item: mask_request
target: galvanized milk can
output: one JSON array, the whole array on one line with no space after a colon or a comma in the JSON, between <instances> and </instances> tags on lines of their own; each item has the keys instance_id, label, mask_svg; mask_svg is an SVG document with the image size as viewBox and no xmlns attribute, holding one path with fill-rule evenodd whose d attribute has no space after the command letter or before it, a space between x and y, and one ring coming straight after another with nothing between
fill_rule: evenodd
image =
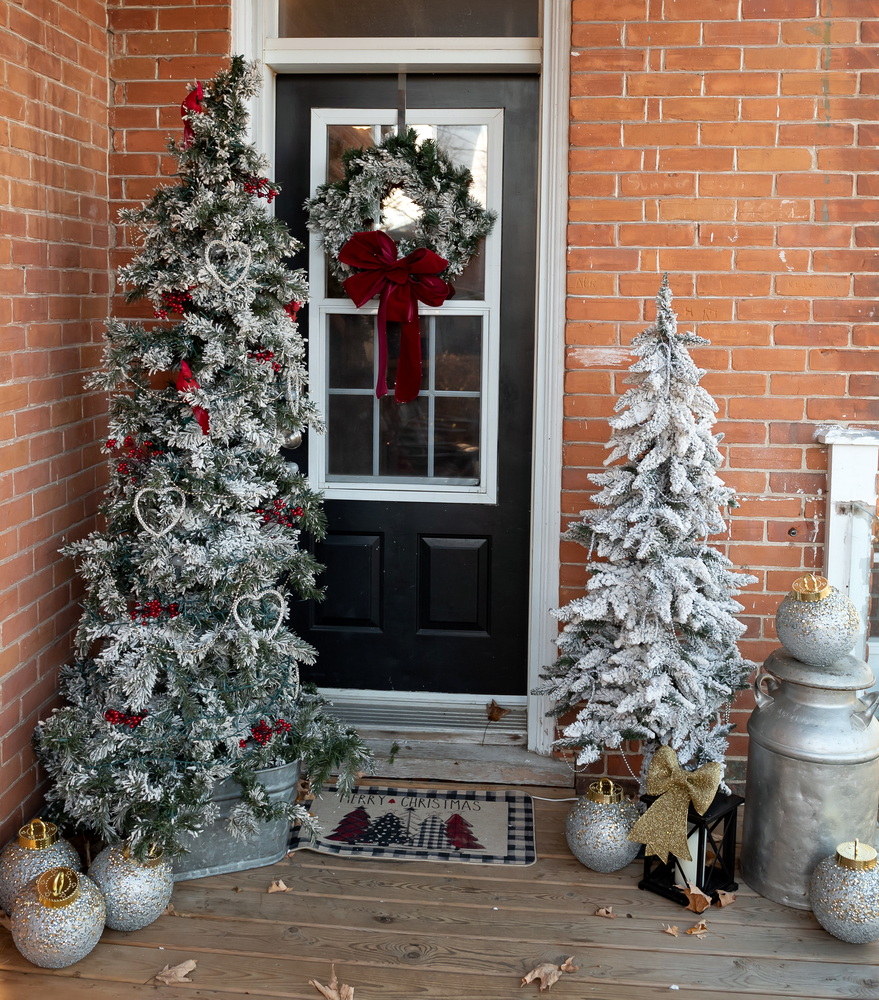
<instances>
[{"instance_id":1,"label":"galvanized milk can","mask_svg":"<svg viewBox=\"0 0 879 1000\"><path fill-rule=\"evenodd\" d=\"M873 845L876 835L879 806L879 722L872 717L879 703L879 691L862 700L855 693L873 685L873 674L865 662L847 654L826 666L806 665L781 648L770 655L753 683L757 705L748 722L750 741L747 775L745 813L740 868L743 880L759 894L788 906L809 910L809 879L818 862L834 852L838 843L857 839Z\"/></svg>"}]
</instances>

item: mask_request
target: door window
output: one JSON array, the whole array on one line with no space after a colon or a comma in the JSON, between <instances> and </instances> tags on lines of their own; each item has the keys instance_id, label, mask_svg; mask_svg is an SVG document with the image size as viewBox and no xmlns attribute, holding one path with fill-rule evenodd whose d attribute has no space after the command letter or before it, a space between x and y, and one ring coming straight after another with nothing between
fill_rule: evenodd
<instances>
[{"instance_id":1,"label":"door window","mask_svg":"<svg viewBox=\"0 0 879 1000\"><path fill-rule=\"evenodd\" d=\"M315 235L311 237L309 273L313 276L310 307L310 382L312 393L326 418L326 433L311 433L311 479L330 498L375 499L392 490L396 500L445 501L452 499L492 503L496 500L499 307L503 117L500 109L411 110L409 121L421 140L434 139L458 165L466 166L473 175L472 197L499 215L493 231L463 273L454 281L456 296L435 309L420 305L423 376L419 398L399 405L390 394L378 400L374 393L378 363L375 341L376 299L357 310L327 266ZM394 127L396 110L314 109L312 113L311 189L341 177L343 151L378 144ZM405 237L420 209L399 188L386 193L381 205L381 226L395 241ZM388 324L388 382L393 386L400 325Z\"/></svg>"}]
</instances>

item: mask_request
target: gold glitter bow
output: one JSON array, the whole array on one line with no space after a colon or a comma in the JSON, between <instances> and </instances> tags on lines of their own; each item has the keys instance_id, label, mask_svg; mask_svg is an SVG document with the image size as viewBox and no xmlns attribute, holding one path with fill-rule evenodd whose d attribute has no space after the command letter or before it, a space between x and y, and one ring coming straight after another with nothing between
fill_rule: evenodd
<instances>
[{"instance_id":1,"label":"gold glitter bow","mask_svg":"<svg viewBox=\"0 0 879 1000\"><path fill-rule=\"evenodd\" d=\"M628 836L629 840L645 844L646 854L657 856L666 864L670 853L683 860L692 860L687 843L687 814L690 801L701 816L711 803L719 786L722 770L720 762L710 762L694 771L685 771L680 765L676 754L669 746L662 746L655 753L648 770L646 783L647 793L658 798L635 824Z\"/></svg>"}]
</instances>

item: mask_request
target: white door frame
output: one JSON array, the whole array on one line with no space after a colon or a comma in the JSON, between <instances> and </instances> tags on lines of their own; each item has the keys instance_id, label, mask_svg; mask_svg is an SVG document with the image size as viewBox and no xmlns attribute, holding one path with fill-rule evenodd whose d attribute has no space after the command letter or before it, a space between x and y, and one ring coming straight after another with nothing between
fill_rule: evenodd
<instances>
[{"instance_id":1,"label":"white door frame","mask_svg":"<svg viewBox=\"0 0 879 1000\"><path fill-rule=\"evenodd\" d=\"M561 507L564 347L567 254L568 118L570 39L570 0L544 0L542 7L542 39L372 38L366 46L361 40L278 39L276 29L278 13L277 0L232 0L232 51L263 64L264 87L251 106L251 136L257 148L274 160L275 75L280 72L510 71L540 68L541 75L536 328L529 631L527 717L528 749L545 754L550 750L554 732L554 721L546 715L550 700L529 693L538 682L541 669L555 659L557 626L550 612L559 602L559 546Z\"/></svg>"}]
</instances>

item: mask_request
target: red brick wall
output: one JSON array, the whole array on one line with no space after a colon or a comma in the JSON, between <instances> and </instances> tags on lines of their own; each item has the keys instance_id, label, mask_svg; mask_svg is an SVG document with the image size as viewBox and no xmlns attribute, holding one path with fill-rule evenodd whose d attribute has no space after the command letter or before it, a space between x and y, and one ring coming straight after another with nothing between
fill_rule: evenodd
<instances>
[{"instance_id":1,"label":"red brick wall","mask_svg":"<svg viewBox=\"0 0 879 1000\"><path fill-rule=\"evenodd\" d=\"M81 591L71 560L58 556L58 546L93 529L105 469L99 446L105 435L105 395L83 391L82 376L99 365L104 318L121 304L110 296L112 271L127 257L127 234L113 225L119 207L146 199L171 168L162 153L166 135L180 131L179 105L191 80L212 76L229 52L229 2L42 0L37 11L24 0L0 0L0 78L5 97L0 125L0 211L2 218L0 248L0 495L0 844L39 807L41 790L29 743L36 723L54 704L58 667L69 658Z\"/></svg>"},{"instance_id":2,"label":"red brick wall","mask_svg":"<svg viewBox=\"0 0 879 1000\"><path fill-rule=\"evenodd\" d=\"M164 152L168 135L182 136L180 105L194 81L208 79L227 63L230 52L231 6L229 0L107 0L109 24L113 39L110 68L113 91L111 114L113 142L110 160L111 218L115 219L120 208L136 205L148 199L164 177L169 183L175 162ZM114 269L130 259L132 234L119 227L111 262ZM152 317L152 312L143 313L143 306L126 310L118 299L114 304L115 315L138 312Z\"/></svg>"},{"instance_id":3,"label":"red brick wall","mask_svg":"<svg viewBox=\"0 0 879 1000\"><path fill-rule=\"evenodd\" d=\"M572 516L585 506L593 489L586 476L604 460L607 423L631 359L624 347L655 316L653 301L662 272L669 272L680 323L712 341L693 356L708 373L702 382L720 404L718 430L725 433L723 478L743 499L726 550L735 564L760 578L744 595L745 655L760 662L776 644L773 618L778 605L798 572L822 566L826 450L812 440L819 422L868 424L879 419L877 331L879 151L879 0L573 0L567 366L563 511ZM562 549L562 601L582 590L584 551L568 542ZM741 735L752 700L745 694L734 713ZM742 759L747 737L736 735L730 753ZM613 760L610 770L623 774L622 761Z\"/></svg>"},{"instance_id":4,"label":"red brick wall","mask_svg":"<svg viewBox=\"0 0 879 1000\"><path fill-rule=\"evenodd\" d=\"M103 0L0 0L0 109L0 289L0 656L0 843L38 806L37 779L29 744L37 718L47 712L57 687L57 669L70 653L70 633L78 615L78 591L70 561L57 553L66 537L79 537L93 521L99 472L96 468L103 398L83 391L82 376L97 362L101 330L108 306L107 123L107 38Z\"/></svg>"}]
</instances>

